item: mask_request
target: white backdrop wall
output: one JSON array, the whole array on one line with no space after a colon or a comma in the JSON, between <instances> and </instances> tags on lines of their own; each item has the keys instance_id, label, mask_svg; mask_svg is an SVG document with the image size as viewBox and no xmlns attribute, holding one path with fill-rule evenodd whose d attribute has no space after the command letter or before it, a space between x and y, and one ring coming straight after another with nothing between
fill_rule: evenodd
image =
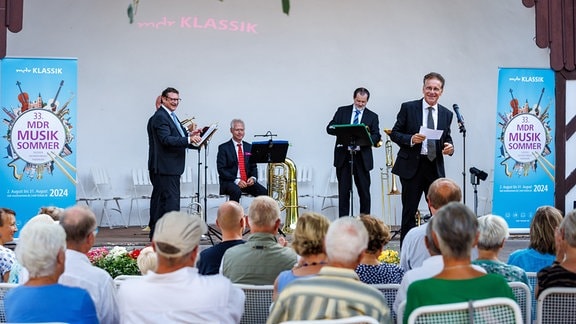
<instances>
[{"instance_id":1,"label":"white backdrop wall","mask_svg":"<svg viewBox=\"0 0 576 324\"><path fill-rule=\"evenodd\" d=\"M402 101L421 98L422 76L431 71L441 72L447 80L441 103L447 106L458 103L466 120L466 169L472 166L492 173L498 67L548 67L548 52L534 45L534 10L525 8L519 0L468 1L464 0L414 0L402 1L380 0L292 0L290 16L282 14L279 0L141 0L135 24L129 24L126 13L129 0L26 0L23 31L8 35L8 57L77 57L79 62L78 125L78 169L80 181L88 188L92 186L89 175L91 168L106 168L112 176L114 186L120 193L131 190L131 168L146 168L147 158L146 122L153 112L155 98L167 85L179 89L183 100L177 112L181 119L194 116L201 126L219 121L220 131L216 133L208 158L209 167L215 166L216 145L229 138L228 121L238 117L246 120L246 140L269 130L292 143L288 155L299 165L313 165L316 194L323 193L331 169L334 138L326 134L325 128L338 106L351 104L353 90L362 85L372 93L368 106L379 114L381 128L391 128ZM446 161L447 176L462 184L463 159L462 138L454 121L452 129L456 153ZM375 169L372 173L372 212L381 215L380 167L385 167L385 151L381 148L375 150ZM479 213L491 212L492 183L488 180L479 186ZM473 206L472 189L466 175L466 205ZM196 153L190 152L189 166L196 165Z\"/></svg>"}]
</instances>

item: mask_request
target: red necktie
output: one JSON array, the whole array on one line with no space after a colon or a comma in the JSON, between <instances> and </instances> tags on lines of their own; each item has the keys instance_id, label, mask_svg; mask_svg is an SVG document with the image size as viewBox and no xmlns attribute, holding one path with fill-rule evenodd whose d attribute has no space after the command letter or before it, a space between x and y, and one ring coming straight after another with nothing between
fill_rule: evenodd
<instances>
[{"instance_id":1,"label":"red necktie","mask_svg":"<svg viewBox=\"0 0 576 324\"><path fill-rule=\"evenodd\" d=\"M242 148L242 144L237 144L238 148L238 166L240 174L241 180L246 181L247 181L247 173L246 175L245 165L244 156Z\"/></svg>"}]
</instances>

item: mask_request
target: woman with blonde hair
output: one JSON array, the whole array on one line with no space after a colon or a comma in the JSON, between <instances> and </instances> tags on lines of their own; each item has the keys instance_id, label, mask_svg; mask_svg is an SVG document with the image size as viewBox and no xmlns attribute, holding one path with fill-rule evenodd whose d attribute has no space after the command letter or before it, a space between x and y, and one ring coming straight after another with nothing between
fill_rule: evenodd
<instances>
[{"instance_id":1,"label":"woman with blonde hair","mask_svg":"<svg viewBox=\"0 0 576 324\"><path fill-rule=\"evenodd\" d=\"M562 220L562 215L559 210L551 206L542 206L537 209L530 226L530 243L528 248L515 251L511 253L508 260L508 264L517 266L523 269L527 272L537 272L546 267L551 265L555 259L556 255L555 244L555 230L560 224Z\"/></svg>"},{"instance_id":2,"label":"woman with blonde hair","mask_svg":"<svg viewBox=\"0 0 576 324\"><path fill-rule=\"evenodd\" d=\"M324 248L324 241L330 222L324 215L312 212L308 212L301 215L298 219L293 235L292 249L300 256L298 262L293 269L284 271L279 274L274 283L274 301L283 288L295 279L316 275L326 262L326 256Z\"/></svg>"},{"instance_id":3,"label":"woman with blonde hair","mask_svg":"<svg viewBox=\"0 0 576 324\"><path fill-rule=\"evenodd\" d=\"M141 250L137 258L137 265L142 275L145 275L149 271L156 271L157 263L157 257L156 253L151 246L147 246Z\"/></svg>"}]
</instances>

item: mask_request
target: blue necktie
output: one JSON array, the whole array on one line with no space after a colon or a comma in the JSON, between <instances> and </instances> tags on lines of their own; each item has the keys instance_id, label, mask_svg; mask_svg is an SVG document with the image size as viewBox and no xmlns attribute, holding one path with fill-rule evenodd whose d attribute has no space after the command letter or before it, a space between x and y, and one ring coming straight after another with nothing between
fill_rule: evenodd
<instances>
[{"instance_id":1,"label":"blue necktie","mask_svg":"<svg viewBox=\"0 0 576 324\"><path fill-rule=\"evenodd\" d=\"M182 127L177 118L174 112L171 113L174 124L175 122L176 127L183 138L185 135L182 129Z\"/></svg>"},{"instance_id":2,"label":"blue necktie","mask_svg":"<svg viewBox=\"0 0 576 324\"><path fill-rule=\"evenodd\" d=\"M359 118L360 110L356 109L355 112L354 121L353 119L353 124L358 124L359 122Z\"/></svg>"}]
</instances>

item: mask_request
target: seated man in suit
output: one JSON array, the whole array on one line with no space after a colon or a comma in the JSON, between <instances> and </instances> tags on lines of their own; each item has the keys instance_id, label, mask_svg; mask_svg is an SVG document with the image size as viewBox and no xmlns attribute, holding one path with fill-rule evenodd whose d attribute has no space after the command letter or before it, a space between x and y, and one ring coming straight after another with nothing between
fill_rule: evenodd
<instances>
[{"instance_id":1,"label":"seated man in suit","mask_svg":"<svg viewBox=\"0 0 576 324\"><path fill-rule=\"evenodd\" d=\"M244 123L241 119L232 119L230 126L230 131L232 135L232 139L218 146L217 163L217 168L219 176L220 188L220 194L225 194L229 196L231 200L239 202L242 193L247 193L253 196L266 195L268 190L256 181L258 173L257 164L250 162L250 157L251 145L243 140L245 132Z\"/></svg>"}]
</instances>

